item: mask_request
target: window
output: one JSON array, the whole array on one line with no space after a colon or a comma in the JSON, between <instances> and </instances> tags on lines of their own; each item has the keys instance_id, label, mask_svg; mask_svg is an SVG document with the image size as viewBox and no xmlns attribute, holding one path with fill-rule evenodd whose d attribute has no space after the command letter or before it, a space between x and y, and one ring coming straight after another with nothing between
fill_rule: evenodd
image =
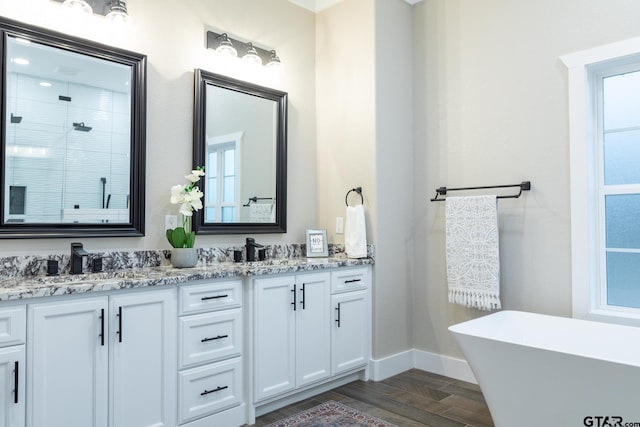
<instances>
[{"instance_id":1,"label":"window","mask_svg":"<svg viewBox=\"0 0 640 427\"><path fill-rule=\"evenodd\" d=\"M207 175L204 212L206 222L217 222L228 223L237 222L239 211L239 193L240 185L239 180L240 172L239 168L240 148L242 133L211 138L207 143L206 164Z\"/></svg>"},{"instance_id":2,"label":"window","mask_svg":"<svg viewBox=\"0 0 640 427\"><path fill-rule=\"evenodd\" d=\"M568 55L562 58L569 70L571 175L572 271L573 317L640 325L640 38Z\"/></svg>"},{"instance_id":3,"label":"window","mask_svg":"<svg viewBox=\"0 0 640 427\"><path fill-rule=\"evenodd\" d=\"M640 309L640 62L622 67L607 67L604 71L594 74L595 91L599 96L595 97L598 163L601 175L599 181L600 203L599 210L602 214L598 216L602 233L597 240L601 243L601 257L600 264L604 266L600 281L606 285L601 287L607 292L601 298L607 306L625 307Z\"/></svg>"}]
</instances>

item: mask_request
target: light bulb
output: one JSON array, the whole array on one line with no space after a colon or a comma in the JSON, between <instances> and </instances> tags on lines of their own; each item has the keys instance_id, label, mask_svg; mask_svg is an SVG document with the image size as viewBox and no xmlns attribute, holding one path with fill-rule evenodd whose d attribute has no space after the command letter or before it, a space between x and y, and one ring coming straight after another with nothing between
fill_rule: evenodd
<instances>
[{"instance_id":1,"label":"light bulb","mask_svg":"<svg viewBox=\"0 0 640 427\"><path fill-rule=\"evenodd\" d=\"M247 49L246 53L242 58L243 61L252 65L253 66L262 65L262 60L253 46L251 42L247 44Z\"/></svg>"},{"instance_id":2,"label":"light bulb","mask_svg":"<svg viewBox=\"0 0 640 427\"><path fill-rule=\"evenodd\" d=\"M270 51L271 55L271 56L268 63L266 65L267 68L272 69L278 69L282 66L280 58L277 55L275 50Z\"/></svg>"},{"instance_id":3,"label":"light bulb","mask_svg":"<svg viewBox=\"0 0 640 427\"><path fill-rule=\"evenodd\" d=\"M129 18L127 11L126 5L123 1L117 0L112 0L109 7L109 11L106 16L107 19L113 22L122 23L126 23Z\"/></svg>"},{"instance_id":4,"label":"light bulb","mask_svg":"<svg viewBox=\"0 0 640 427\"><path fill-rule=\"evenodd\" d=\"M93 11L90 5L84 0L66 0L65 0L62 5L70 9L74 12L81 12L92 15Z\"/></svg>"},{"instance_id":5,"label":"light bulb","mask_svg":"<svg viewBox=\"0 0 640 427\"><path fill-rule=\"evenodd\" d=\"M227 56L237 57L237 52L232 43L229 39L226 33L224 33L219 36L220 40L219 46L216 48L216 52L221 54Z\"/></svg>"}]
</instances>

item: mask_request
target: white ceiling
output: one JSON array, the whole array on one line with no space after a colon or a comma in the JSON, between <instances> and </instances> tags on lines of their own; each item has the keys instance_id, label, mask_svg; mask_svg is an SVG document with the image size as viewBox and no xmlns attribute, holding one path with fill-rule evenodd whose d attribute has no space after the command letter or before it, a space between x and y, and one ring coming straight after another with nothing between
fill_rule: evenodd
<instances>
[{"instance_id":1,"label":"white ceiling","mask_svg":"<svg viewBox=\"0 0 640 427\"><path fill-rule=\"evenodd\" d=\"M324 9L328 8L343 0L289 0L290 2L314 12L318 12ZM423 0L403 0L412 5Z\"/></svg>"}]
</instances>

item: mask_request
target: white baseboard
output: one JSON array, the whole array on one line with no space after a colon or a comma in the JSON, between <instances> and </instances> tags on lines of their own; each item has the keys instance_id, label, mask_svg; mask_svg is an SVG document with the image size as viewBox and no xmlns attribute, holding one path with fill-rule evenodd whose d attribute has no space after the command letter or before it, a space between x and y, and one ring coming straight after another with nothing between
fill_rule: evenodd
<instances>
[{"instance_id":1,"label":"white baseboard","mask_svg":"<svg viewBox=\"0 0 640 427\"><path fill-rule=\"evenodd\" d=\"M414 368L434 373L452 378L478 384L466 360L451 357L420 350L413 349L380 359L372 359L370 364L372 375L372 380L376 381L380 381L408 370Z\"/></svg>"},{"instance_id":2,"label":"white baseboard","mask_svg":"<svg viewBox=\"0 0 640 427\"><path fill-rule=\"evenodd\" d=\"M414 349L414 368L434 373L452 378L477 384L477 381L467 361L465 360Z\"/></svg>"},{"instance_id":3,"label":"white baseboard","mask_svg":"<svg viewBox=\"0 0 640 427\"><path fill-rule=\"evenodd\" d=\"M372 359L370 365L371 379L375 381L380 381L408 370L414 368L414 359L413 354L414 350L410 350L377 360Z\"/></svg>"}]
</instances>

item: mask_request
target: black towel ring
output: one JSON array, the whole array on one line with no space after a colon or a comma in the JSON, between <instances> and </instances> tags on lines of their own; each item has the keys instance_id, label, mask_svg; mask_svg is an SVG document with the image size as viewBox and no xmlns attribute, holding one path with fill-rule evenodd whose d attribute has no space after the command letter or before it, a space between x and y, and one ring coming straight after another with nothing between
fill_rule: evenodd
<instances>
[{"instance_id":1,"label":"black towel ring","mask_svg":"<svg viewBox=\"0 0 640 427\"><path fill-rule=\"evenodd\" d=\"M345 197L345 202L346 206L349 206L348 201L348 197L350 193L355 191L355 192L359 194L361 198L361 204L364 204L364 201L362 193L362 187L355 187L357 188L353 188L348 191Z\"/></svg>"}]
</instances>

